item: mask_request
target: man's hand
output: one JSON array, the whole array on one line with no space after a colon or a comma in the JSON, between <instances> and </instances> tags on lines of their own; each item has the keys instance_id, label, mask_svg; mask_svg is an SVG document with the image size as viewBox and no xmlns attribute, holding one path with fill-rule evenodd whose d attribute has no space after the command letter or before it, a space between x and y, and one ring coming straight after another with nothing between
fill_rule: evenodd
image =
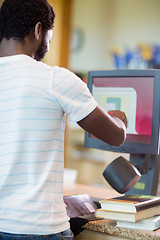
<instances>
[{"instance_id":1,"label":"man's hand","mask_svg":"<svg viewBox=\"0 0 160 240\"><path fill-rule=\"evenodd\" d=\"M121 111L117 110L112 110L114 111L109 111L108 114L112 117L116 117L123 121L126 127L127 127L127 119L125 113Z\"/></svg>"}]
</instances>

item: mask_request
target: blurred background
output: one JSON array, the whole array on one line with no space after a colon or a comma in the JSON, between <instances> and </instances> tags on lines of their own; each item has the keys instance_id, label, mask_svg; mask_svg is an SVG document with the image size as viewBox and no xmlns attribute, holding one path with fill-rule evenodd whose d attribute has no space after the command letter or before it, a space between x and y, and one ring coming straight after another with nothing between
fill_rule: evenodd
<instances>
[{"instance_id":1,"label":"blurred background","mask_svg":"<svg viewBox=\"0 0 160 240\"><path fill-rule=\"evenodd\" d=\"M53 65L58 65L62 67L66 67L81 77L81 79L87 83L87 74L89 70L101 70L125 68L160 68L160 16L159 12L160 8L160 0L154 0L86 0L50 0L49 3L55 8L56 16L53 39L51 44L50 51L45 57L44 62ZM104 186L107 184L102 175L104 169L112 160L119 156L119 154L100 150L90 149L84 148L84 131L79 128L76 124L71 124L67 119L65 146L65 168L73 171L66 171L66 182L74 181L78 183ZM124 154L125 158L129 158L128 154Z\"/></svg>"}]
</instances>

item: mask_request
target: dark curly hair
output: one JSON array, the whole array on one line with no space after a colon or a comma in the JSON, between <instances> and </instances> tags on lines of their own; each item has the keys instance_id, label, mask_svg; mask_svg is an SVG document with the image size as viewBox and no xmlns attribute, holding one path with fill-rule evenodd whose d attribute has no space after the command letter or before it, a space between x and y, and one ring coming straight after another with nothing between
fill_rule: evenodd
<instances>
[{"instance_id":1,"label":"dark curly hair","mask_svg":"<svg viewBox=\"0 0 160 240\"><path fill-rule=\"evenodd\" d=\"M8 40L11 38L18 40L24 40L25 36L27 36L30 32L30 31L34 29L36 24L41 21L42 27L44 32L53 28L55 16L53 9L49 3L45 0L5 0L2 5L0 9L0 43L3 38L9 39Z\"/></svg>"}]
</instances>

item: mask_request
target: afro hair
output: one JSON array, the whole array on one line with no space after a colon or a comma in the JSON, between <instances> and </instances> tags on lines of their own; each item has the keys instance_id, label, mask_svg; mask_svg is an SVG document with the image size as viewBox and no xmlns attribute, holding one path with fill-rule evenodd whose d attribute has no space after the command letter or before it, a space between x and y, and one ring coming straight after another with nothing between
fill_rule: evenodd
<instances>
[{"instance_id":1,"label":"afro hair","mask_svg":"<svg viewBox=\"0 0 160 240\"><path fill-rule=\"evenodd\" d=\"M12 38L18 40L24 40L25 36L29 34L31 30L33 30L38 22L41 22L42 26L44 32L53 28L54 23L55 15L54 11L52 7L47 1L48 0L5 0L2 5L0 9L0 43L3 38L8 39L8 40Z\"/></svg>"}]
</instances>

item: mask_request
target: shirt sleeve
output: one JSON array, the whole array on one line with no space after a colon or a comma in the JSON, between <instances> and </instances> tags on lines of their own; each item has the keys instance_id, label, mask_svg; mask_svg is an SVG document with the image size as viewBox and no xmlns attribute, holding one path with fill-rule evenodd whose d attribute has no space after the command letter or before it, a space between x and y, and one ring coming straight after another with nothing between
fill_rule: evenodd
<instances>
[{"instance_id":1,"label":"shirt sleeve","mask_svg":"<svg viewBox=\"0 0 160 240\"><path fill-rule=\"evenodd\" d=\"M91 113L95 108L96 108L97 104L90 92L86 84L78 77L75 74L64 68L59 68L54 75L52 83L52 93L63 110L68 116L70 121L73 122L77 122L81 120Z\"/></svg>"}]
</instances>

